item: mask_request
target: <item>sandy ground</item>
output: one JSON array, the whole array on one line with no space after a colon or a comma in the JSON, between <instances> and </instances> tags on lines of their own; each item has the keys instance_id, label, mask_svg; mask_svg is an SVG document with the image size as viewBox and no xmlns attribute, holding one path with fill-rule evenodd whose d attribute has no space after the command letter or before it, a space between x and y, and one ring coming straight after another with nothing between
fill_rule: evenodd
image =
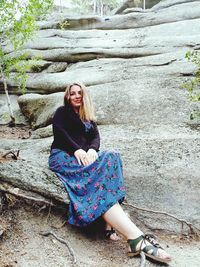
<instances>
[{"instance_id":1,"label":"sandy ground","mask_svg":"<svg viewBox=\"0 0 200 267\"><path fill-rule=\"evenodd\" d=\"M66 240L74 250L77 260L76 266L83 267L123 267L127 266L140 267L140 258L135 258L129 259L126 254L127 250L126 240L122 240L116 242L105 240L101 235L93 234L89 234L71 226L66 223L59 229L54 228L61 226L66 219L63 212L55 211L40 211L39 208L21 205L17 204L0 214L0 227L5 230L0 241L0 267L64 267L73 266L72 262L72 258L66 245L61 243L51 235L46 237L39 235L41 231L51 230L59 237ZM173 260L170 265L174 267L200 267L200 242L189 237L182 238L173 234L156 234L162 242L162 244L173 257ZM145 267L165 266L147 261Z\"/></svg>"}]
</instances>

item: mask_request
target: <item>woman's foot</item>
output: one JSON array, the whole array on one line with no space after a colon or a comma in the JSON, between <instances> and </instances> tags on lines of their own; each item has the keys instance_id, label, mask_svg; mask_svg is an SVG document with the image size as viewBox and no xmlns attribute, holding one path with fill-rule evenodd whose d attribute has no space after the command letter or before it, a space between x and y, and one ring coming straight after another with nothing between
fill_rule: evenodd
<instances>
[{"instance_id":1,"label":"woman's foot","mask_svg":"<svg viewBox=\"0 0 200 267\"><path fill-rule=\"evenodd\" d=\"M142 250L146 256L159 262L169 263L171 261L171 257L156 241L153 235L147 234L145 235L139 236L138 238L134 239L128 239L129 249L129 253L127 254L131 257L138 255Z\"/></svg>"},{"instance_id":2,"label":"woman's foot","mask_svg":"<svg viewBox=\"0 0 200 267\"><path fill-rule=\"evenodd\" d=\"M108 228L105 230L105 237L110 240L115 241L117 241L121 239L120 237L112 227Z\"/></svg>"}]
</instances>

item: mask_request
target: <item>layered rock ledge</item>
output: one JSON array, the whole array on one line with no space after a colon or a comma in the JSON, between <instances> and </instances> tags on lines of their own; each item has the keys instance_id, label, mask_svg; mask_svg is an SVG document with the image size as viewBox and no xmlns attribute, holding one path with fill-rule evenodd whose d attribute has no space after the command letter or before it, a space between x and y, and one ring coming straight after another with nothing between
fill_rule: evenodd
<instances>
[{"instance_id":1,"label":"layered rock ledge","mask_svg":"<svg viewBox=\"0 0 200 267\"><path fill-rule=\"evenodd\" d=\"M21 157L18 161L11 160L0 163L0 180L28 191L34 191L44 197L68 203L67 195L63 187L56 177L48 168L48 157L52 138L51 121L56 108L63 103L63 92L68 82L81 81L87 85L95 104L97 118L102 138L102 149L115 149L121 153L124 164L124 175L126 184L128 201L143 207L169 212L185 219L200 227L199 207L200 203L199 184L200 170L199 166L200 148L200 139L199 124L193 125L189 120L189 115L193 105L189 105L187 92L180 89L181 84L193 77L196 66L185 59L185 52L193 50L199 51L200 45L200 1L175 0L177 1L166 0L144 12L126 11L132 13L112 16L108 18L92 17L86 17L74 18L66 16L53 18L39 23L41 29L32 41L23 46L28 57L40 56L41 60L28 74L27 93L18 97L17 86L14 80L14 70L9 81L9 89L12 94L12 101L15 105L15 112L18 122L31 125L34 131L31 138L27 140L21 140L1 139L0 144L2 153L11 149L19 149ZM139 213L138 218L144 221L150 227L179 231L181 230L178 225L159 216L152 218L150 214ZM0 122L5 123L8 118L5 103L5 97L0 95ZM10 46L3 47L10 57L15 56ZM70 23L65 29L61 27L66 20ZM0 82L0 90L2 91L2 82Z\"/></svg>"}]
</instances>

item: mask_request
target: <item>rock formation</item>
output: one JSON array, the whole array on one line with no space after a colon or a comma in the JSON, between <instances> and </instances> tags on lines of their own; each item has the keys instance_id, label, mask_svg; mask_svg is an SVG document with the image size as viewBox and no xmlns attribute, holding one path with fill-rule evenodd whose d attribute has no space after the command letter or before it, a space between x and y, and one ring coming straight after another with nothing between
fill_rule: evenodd
<instances>
[{"instance_id":1,"label":"rock formation","mask_svg":"<svg viewBox=\"0 0 200 267\"><path fill-rule=\"evenodd\" d=\"M87 85L95 104L98 122L102 139L102 149L116 149L121 153L124 164L124 173L127 192L127 200L140 206L173 213L190 221L198 226L200 225L199 207L200 203L199 185L200 167L199 163L200 153L200 135L199 130L191 125L189 118L190 109L186 91L180 89L180 85L193 75L195 66L185 59L185 53L189 50L199 50L200 38L200 1L178 0L174 1L166 0L143 12L133 12L122 15L115 15L107 18L93 17L55 17L50 20L39 22L41 29L32 41L26 44L24 48L29 57L38 56L42 58L38 65L29 75L27 83L27 94L18 98L20 109L26 119L36 130L30 140L1 140L1 148L5 151L11 149L20 149L22 160L6 162L0 165L0 180L21 188L39 193L46 197L66 200L66 194L54 174L49 171L47 164L50 145L52 141L50 124L52 116L55 110L63 102L63 91L67 83L74 81L82 81ZM160 216L152 225L152 218L150 214L140 214L139 218L149 226L179 231L181 227L169 224ZM0 103L2 107L0 116L1 122L5 121L6 115L3 99ZM10 92L16 94L16 85L11 76L9 83ZM13 56L11 47L7 46L5 50ZM70 24L63 29L61 27L66 20ZM18 110L20 122L23 117Z\"/></svg>"}]
</instances>

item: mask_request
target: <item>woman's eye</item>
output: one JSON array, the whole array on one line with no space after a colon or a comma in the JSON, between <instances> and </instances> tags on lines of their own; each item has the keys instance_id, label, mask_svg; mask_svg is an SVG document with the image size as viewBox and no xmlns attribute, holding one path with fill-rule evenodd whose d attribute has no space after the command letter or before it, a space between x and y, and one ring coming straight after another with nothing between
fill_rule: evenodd
<instances>
[{"instance_id":1,"label":"woman's eye","mask_svg":"<svg viewBox=\"0 0 200 267\"><path fill-rule=\"evenodd\" d=\"M82 96L82 92L81 91L79 92L75 93L77 92L72 92L71 91L70 96L73 96L79 94L77 95Z\"/></svg>"}]
</instances>

